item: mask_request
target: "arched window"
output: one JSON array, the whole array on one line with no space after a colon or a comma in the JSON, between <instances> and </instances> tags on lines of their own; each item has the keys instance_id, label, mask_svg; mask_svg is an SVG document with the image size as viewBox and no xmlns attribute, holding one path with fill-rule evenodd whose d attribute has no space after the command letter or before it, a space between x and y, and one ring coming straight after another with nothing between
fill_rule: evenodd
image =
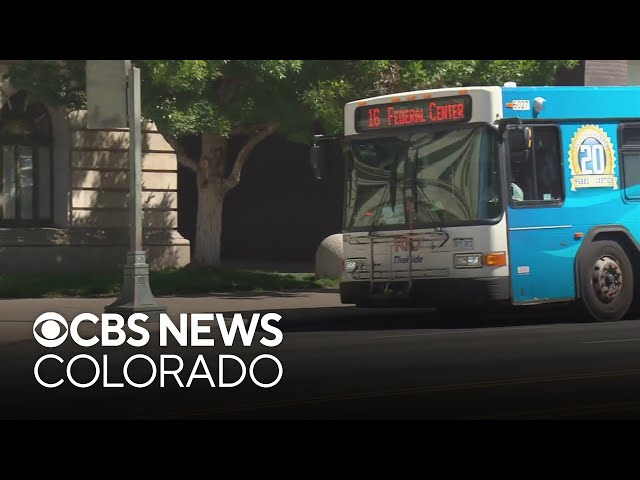
<instances>
[{"instance_id":1,"label":"arched window","mask_svg":"<svg viewBox=\"0 0 640 480\"><path fill-rule=\"evenodd\" d=\"M52 159L52 132L51 123L47 110L43 105L30 103L27 92L19 92L8 100L0 111L0 226L33 226L50 224L52 219L53 178Z\"/></svg>"}]
</instances>

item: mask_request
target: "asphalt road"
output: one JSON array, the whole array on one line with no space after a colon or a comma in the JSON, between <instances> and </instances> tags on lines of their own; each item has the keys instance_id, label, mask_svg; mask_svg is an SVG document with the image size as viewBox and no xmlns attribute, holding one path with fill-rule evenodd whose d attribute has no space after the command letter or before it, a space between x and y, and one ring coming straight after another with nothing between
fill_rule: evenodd
<instances>
[{"instance_id":1,"label":"asphalt road","mask_svg":"<svg viewBox=\"0 0 640 480\"><path fill-rule=\"evenodd\" d=\"M102 354L107 354L108 382L124 382L123 365L126 359L141 352L158 361L161 354L180 354L185 364L179 376L185 385L199 354L207 362L215 387L203 378L195 378L189 388L179 388L173 376L166 377L167 385L161 389L158 378L147 388L103 388L102 375L94 387L80 389L66 383L50 390L37 384L32 371L38 358L51 352L30 340L0 346L0 419L101 419L106 418L129 419L493 419L640 418L640 320L628 320L612 323L588 323L577 321L567 309L549 309L535 313L503 312L483 320L468 318L454 322L426 309L361 310L345 307L285 314L279 325L285 337L278 347L244 346L223 347L218 331L215 347L160 348L156 339L144 348L101 348L89 350L65 344L54 352L67 362L75 355L88 352L102 363ZM238 355L248 365L262 352L276 356L284 367L281 380L272 388L259 388L247 377L238 387L221 388L217 361L220 354ZM65 377L65 367L52 360L42 363L41 377L50 383ZM277 377L277 369L273 363L261 360L255 370L255 377L266 384ZM150 377L151 367L142 360L132 363L131 378L139 383ZM87 360L79 360L73 371L77 382L88 381L95 373ZM225 380L231 381L240 375L240 367L233 361L225 364Z\"/></svg>"}]
</instances>

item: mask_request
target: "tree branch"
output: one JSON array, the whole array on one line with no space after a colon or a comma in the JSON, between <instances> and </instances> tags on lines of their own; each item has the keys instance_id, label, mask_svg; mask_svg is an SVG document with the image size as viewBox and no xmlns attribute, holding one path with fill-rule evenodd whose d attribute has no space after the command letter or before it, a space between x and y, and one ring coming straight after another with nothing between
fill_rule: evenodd
<instances>
[{"instance_id":1,"label":"tree branch","mask_svg":"<svg viewBox=\"0 0 640 480\"><path fill-rule=\"evenodd\" d=\"M249 139L239 152L237 156L231 173L225 181L225 190L228 191L233 189L239 184L242 170L243 167L256 145L275 132L279 126L277 123L272 123L265 126Z\"/></svg>"},{"instance_id":2,"label":"tree branch","mask_svg":"<svg viewBox=\"0 0 640 480\"><path fill-rule=\"evenodd\" d=\"M217 91L218 99L221 104L229 103L231 101L234 91L234 82L230 82L230 77L226 76L220 77L219 85Z\"/></svg>"},{"instance_id":3,"label":"tree branch","mask_svg":"<svg viewBox=\"0 0 640 480\"><path fill-rule=\"evenodd\" d=\"M242 134L246 134L248 133L248 129L245 127L235 127L230 131L230 135L232 136Z\"/></svg>"},{"instance_id":4,"label":"tree branch","mask_svg":"<svg viewBox=\"0 0 640 480\"><path fill-rule=\"evenodd\" d=\"M273 123L264 123L262 124L258 124L252 125L248 127L244 126L239 126L232 129L230 133L231 135L248 134L257 130L263 130L269 128Z\"/></svg>"},{"instance_id":5,"label":"tree branch","mask_svg":"<svg viewBox=\"0 0 640 480\"><path fill-rule=\"evenodd\" d=\"M170 135L164 135L164 137L169 144L174 150L176 154L177 159L179 163L195 172L197 171L197 165L195 161L189 157L184 149L178 140L174 137Z\"/></svg>"}]
</instances>

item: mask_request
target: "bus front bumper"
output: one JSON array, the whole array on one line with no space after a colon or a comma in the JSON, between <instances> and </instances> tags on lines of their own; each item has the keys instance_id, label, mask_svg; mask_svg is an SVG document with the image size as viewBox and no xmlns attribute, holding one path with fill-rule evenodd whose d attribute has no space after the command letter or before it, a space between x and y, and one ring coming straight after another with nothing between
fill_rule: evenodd
<instances>
[{"instance_id":1,"label":"bus front bumper","mask_svg":"<svg viewBox=\"0 0 640 480\"><path fill-rule=\"evenodd\" d=\"M510 277L487 277L483 278L459 278L417 279L412 281L411 290L408 289L408 282L388 281L377 281L372 285L367 281L353 281L340 283L341 303L346 304L367 304L374 303L379 301L424 306L479 305L510 300Z\"/></svg>"}]
</instances>

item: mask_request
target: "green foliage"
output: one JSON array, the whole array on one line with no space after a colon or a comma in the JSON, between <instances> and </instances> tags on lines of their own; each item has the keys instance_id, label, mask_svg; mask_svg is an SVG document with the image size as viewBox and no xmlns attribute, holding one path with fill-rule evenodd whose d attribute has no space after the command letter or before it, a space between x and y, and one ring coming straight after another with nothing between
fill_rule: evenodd
<instances>
[{"instance_id":1,"label":"green foliage","mask_svg":"<svg viewBox=\"0 0 640 480\"><path fill-rule=\"evenodd\" d=\"M337 61L305 61L303 69L307 70L308 83L301 93L304 102L313 112L316 118L321 120L327 131L340 132L342 128L344 104L357 99L413 90L464 86L501 85L507 81L514 81L521 85L545 85L553 81L555 74L559 67L572 68L578 64L578 60L364 60L360 61L348 60Z\"/></svg>"},{"instance_id":2,"label":"green foliage","mask_svg":"<svg viewBox=\"0 0 640 480\"><path fill-rule=\"evenodd\" d=\"M320 124L325 132L341 132L344 103L361 98L418 89L479 85L500 85L507 81L514 81L521 85L541 85L550 83L559 67L572 68L578 61L560 60L218 60L135 60L135 64L142 69L143 115L155 122L161 132L179 137L207 132L214 135L229 136L235 133L246 133L268 122L279 122L281 132L295 140L308 141L314 129ZM32 91L35 98L56 106L63 105L73 108L81 108L86 100L83 59L62 61L28 61L12 65L8 74L13 85Z\"/></svg>"},{"instance_id":3,"label":"green foliage","mask_svg":"<svg viewBox=\"0 0 640 480\"><path fill-rule=\"evenodd\" d=\"M211 268L198 268L170 269L150 273L150 281L155 295L170 296L168 295L204 294L235 291L278 291L302 289L329 288L336 287L339 279L315 279L314 274L294 273L282 273L252 270L243 270ZM31 275L0 276L0 298L83 297L92 297L117 296L120 292L122 274L116 271L98 274L66 273Z\"/></svg>"},{"instance_id":4,"label":"green foliage","mask_svg":"<svg viewBox=\"0 0 640 480\"><path fill-rule=\"evenodd\" d=\"M272 60L266 61L244 60L147 60L135 62L141 67L144 87L143 91L145 115L154 120L162 131L177 136L207 132L216 135L229 136L233 131L249 130L254 126L273 121L282 121L286 124L287 116L302 109L295 105L297 101L293 86L303 61L293 60Z\"/></svg>"},{"instance_id":5,"label":"green foliage","mask_svg":"<svg viewBox=\"0 0 640 480\"><path fill-rule=\"evenodd\" d=\"M153 121L163 133L179 137L185 135L197 135L205 132L215 135L228 136L235 132L250 132L255 126L275 121L279 122L287 133L309 135L312 121L311 112L303 105L298 96L299 76L303 63L299 60L137 60L133 63L141 69L142 83L142 108L144 117ZM43 101L53 106L65 106L69 108L85 108L85 60L48 61L26 61L11 66L6 76L16 88L29 90L37 101Z\"/></svg>"},{"instance_id":6,"label":"green foliage","mask_svg":"<svg viewBox=\"0 0 640 480\"><path fill-rule=\"evenodd\" d=\"M33 60L12 64L8 73L4 75L3 79L9 78L14 88L28 90L33 101L46 103L55 107L82 108L86 103L85 80L85 60L79 60L51 61L53 60L37 61Z\"/></svg>"}]
</instances>

